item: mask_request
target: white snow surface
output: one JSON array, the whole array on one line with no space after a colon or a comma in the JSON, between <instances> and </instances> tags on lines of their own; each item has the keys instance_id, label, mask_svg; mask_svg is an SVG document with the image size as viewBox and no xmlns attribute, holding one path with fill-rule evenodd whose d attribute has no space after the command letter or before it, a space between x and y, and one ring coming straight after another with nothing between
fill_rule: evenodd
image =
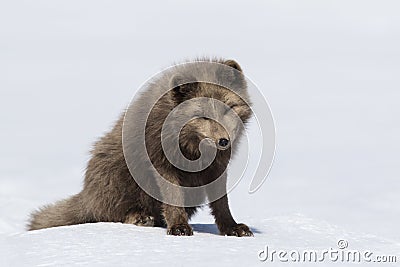
<instances>
[{"instance_id":1,"label":"white snow surface","mask_svg":"<svg viewBox=\"0 0 400 267\"><path fill-rule=\"evenodd\" d=\"M348 232L324 222L313 220L298 214L287 216L278 216L267 219L257 220L248 219L255 232L255 238L245 238L227 237L218 235L215 225L211 223L192 223L195 232L193 237L182 237L166 236L165 229L141 227L114 223L101 223L55 228L11 235L2 240L5 250L2 251L3 266L12 266L16 263L25 266L45 266L96 265L102 266L123 265L144 266L151 265L184 266L191 265L212 266L217 264L223 266L250 266L260 264L257 253L267 245L277 250L302 250L309 248L322 251L331 247L337 248L336 242L338 237L344 238L352 247L361 251L370 250L381 255L393 255L399 251L400 245L366 234L355 234ZM307 266L311 263L296 263ZM335 264L327 261L322 264ZM260 262L264 264L272 264L269 262Z\"/></svg>"},{"instance_id":2,"label":"white snow surface","mask_svg":"<svg viewBox=\"0 0 400 267\"><path fill-rule=\"evenodd\" d=\"M349 249L397 256L397 263L364 263L368 266L398 266L400 259L400 182L400 52L400 4L396 1L210 1L93 1L15 0L0 3L0 266L147 266L151 265L172 266L288 266L294 263L260 262L257 253L265 248L292 251L337 249L338 240L347 240ZM236 59L267 98L275 118L277 131L277 148L275 162L268 179L255 194L247 193L251 177L245 177L229 195L232 212L237 221L248 224L254 230L254 238L220 237L206 206L190 222L194 229L194 237L167 237L165 229L139 227L114 223L101 223L63 227L27 232L25 228L30 212L41 206L79 192L91 144L109 128L129 102L136 90L150 76L175 62L205 55ZM354 263L325 261L321 263L296 263L295 266L324 265L350 266ZM251 135L253 123L249 128L251 145L260 145ZM239 154L235 160L245 160ZM230 175L239 175L231 170Z\"/></svg>"}]
</instances>

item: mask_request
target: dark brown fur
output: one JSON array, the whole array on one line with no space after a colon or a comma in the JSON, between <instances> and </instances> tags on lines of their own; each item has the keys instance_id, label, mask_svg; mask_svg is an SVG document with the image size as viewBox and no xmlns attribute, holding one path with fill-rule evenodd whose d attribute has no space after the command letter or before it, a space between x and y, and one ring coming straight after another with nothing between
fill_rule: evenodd
<instances>
[{"instance_id":1,"label":"dark brown fur","mask_svg":"<svg viewBox=\"0 0 400 267\"><path fill-rule=\"evenodd\" d=\"M92 156L86 170L83 189L80 193L69 198L44 207L33 213L29 226L29 230L34 230L52 227L97 222L117 222L128 223L145 226L160 226L167 227L167 233L174 235L192 235L192 229L187 222L196 211L197 207L182 207L167 205L153 198L147 194L137 185L128 168L123 151L122 137L124 113L112 130L98 141L91 152ZM178 86L161 97L150 113L146 127L146 144L152 164L163 177L173 183L189 187L204 185L211 182L219 176L223 175L224 196L209 204L216 223L222 235L248 236L253 234L245 224L237 224L230 213L226 191L226 168L231 156L231 147L225 150L218 150L216 158L212 164L203 171L193 173L182 171L170 164L160 148L161 142L160 138L162 123L170 111L184 100L201 96L217 99L232 107L245 123L251 115L250 107L241 98L222 87L199 82L183 86ZM195 159L199 157L198 145L201 139L205 137L216 139L227 136L224 128L214 121L201 118L196 118L186 125L180 133L180 149L187 159ZM242 72L239 65L234 61L212 60L232 67ZM140 103L149 103L152 93L142 95ZM239 79L243 90L246 91L246 85L243 77L232 77L227 78ZM215 193L209 191L195 198L205 199ZM182 198L182 204L188 196L177 196ZM171 82L176 82L174 77ZM163 191L163 187L158 190Z\"/></svg>"}]
</instances>

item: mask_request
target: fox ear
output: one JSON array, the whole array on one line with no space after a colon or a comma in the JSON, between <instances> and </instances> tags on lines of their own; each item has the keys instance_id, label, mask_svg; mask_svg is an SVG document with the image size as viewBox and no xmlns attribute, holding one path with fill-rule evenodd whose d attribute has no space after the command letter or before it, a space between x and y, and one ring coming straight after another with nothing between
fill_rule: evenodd
<instances>
[{"instance_id":1,"label":"fox ear","mask_svg":"<svg viewBox=\"0 0 400 267\"><path fill-rule=\"evenodd\" d=\"M176 74L171 78L170 83L170 88L172 88L173 96L179 101L177 102L181 102L187 98L188 98L191 93L198 88L198 83L193 76L183 76L180 74Z\"/></svg>"},{"instance_id":2,"label":"fox ear","mask_svg":"<svg viewBox=\"0 0 400 267\"><path fill-rule=\"evenodd\" d=\"M237 70L241 72L242 72L242 69L238 63L234 60L227 60L222 63Z\"/></svg>"}]
</instances>

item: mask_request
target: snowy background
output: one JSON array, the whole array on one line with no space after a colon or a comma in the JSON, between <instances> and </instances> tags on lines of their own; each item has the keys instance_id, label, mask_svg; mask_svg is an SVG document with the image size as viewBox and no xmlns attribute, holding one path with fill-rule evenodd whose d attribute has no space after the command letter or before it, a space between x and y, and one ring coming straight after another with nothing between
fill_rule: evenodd
<instances>
[{"instance_id":1,"label":"snowy background","mask_svg":"<svg viewBox=\"0 0 400 267\"><path fill-rule=\"evenodd\" d=\"M400 28L399 3L395 1L166 1L52 1L10 1L0 0L0 266L118 265L133 266L155 264L183 266L187 265L260 266L270 263L257 260L257 253L267 245L273 250L336 249L338 239L348 240L350 249L369 250L381 255L397 255L400 262L400 182ZM26 233L25 226L29 213L37 207L79 192L91 144L110 128L139 86L150 76L175 62L205 55L236 59L250 78L260 87L269 102L276 121L277 147L275 163L266 182L256 194L247 194L251 178L246 176L230 195L231 209L237 221L246 223L253 228L256 237L243 239L219 236L206 207L192 222L196 236L180 238L165 235L165 229L139 227L117 224L98 224L56 228ZM390 266L372 263L368 266Z\"/></svg>"}]
</instances>

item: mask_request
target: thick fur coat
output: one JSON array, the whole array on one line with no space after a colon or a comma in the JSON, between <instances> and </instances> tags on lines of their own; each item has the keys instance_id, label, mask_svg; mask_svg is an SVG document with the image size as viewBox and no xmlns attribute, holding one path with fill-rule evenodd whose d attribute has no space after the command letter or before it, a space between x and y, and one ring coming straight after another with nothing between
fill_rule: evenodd
<instances>
[{"instance_id":1,"label":"thick fur coat","mask_svg":"<svg viewBox=\"0 0 400 267\"><path fill-rule=\"evenodd\" d=\"M236 223L230 212L226 190L226 170L233 151L243 129L233 124L237 136L233 139L224 127L214 120L201 116L201 110L194 110L200 113L183 127L179 133L179 149L188 160L195 160L200 157L199 144L204 137L214 141L218 149L214 161L205 169L198 172L185 172L170 163L163 152L161 142L161 130L164 122L170 112L178 105L187 100L202 97L215 99L224 103L238 115L243 123L247 122L251 115L245 79L239 64L232 60L203 59L202 60L227 65L236 71L229 74L214 73L222 79L232 81L233 87L240 91L239 95L228 89L215 84L209 84L201 81L182 84L185 74L160 77L169 82L171 89L164 94L156 83L151 84L133 104L131 125L145 124L145 144L150 161L161 176L174 184L189 187L205 185L222 176L222 186L217 190L223 190L223 196L209 203L209 205L221 235L251 236L252 232L246 225ZM190 196L204 201L213 194L212 190L205 190L203 194L192 196L181 195L182 206L170 205L150 196L136 183L128 166L123 147L123 132L125 112L116 123L112 130L94 144L85 174L84 185L81 192L67 199L43 207L32 214L28 229L33 230L68 225L99 222L119 222L144 226L153 226L166 227L169 235L192 235L193 231L188 223L190 218L196 212L197 206L183 206ZM144 157L141 151L135 151L135 137L143 133L133 128L132 152L137 154L133 163L139 171L147 167L139 160ZM153 105L148 118L143 118L143 107ZM224 111L214 109L215 113L223 119ZM168 194L164 188L156 188L163 194Z\"/></svg>"}]
</instances>

